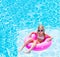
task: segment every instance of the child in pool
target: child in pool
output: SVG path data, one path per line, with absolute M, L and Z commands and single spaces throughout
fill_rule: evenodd
M 31 48 L 26 51 L 25 52 L 25 53 L 29 53 L 37 44 L 38 43 L 42 43 L 45 39 L 46 37 L 47 39 L 46 40 L 47 42 L 51 40 L 52 39 L 49 35 L 48 38 L 46 36 L 44 28 L 41 24 L 39 27 L 38 25 L 38 29 L 36 33 L 34 33 L 34 32 L 30 34 L 28 39 L 26 40 L 28 41 L 25 41 L 21 48 L 18 50 L 21 51 L 28 43 L 33 42 L 32 46 L 31 47 Z M 36 39 L 34 40 L 31 36 L 32 34 L 37 35 Z

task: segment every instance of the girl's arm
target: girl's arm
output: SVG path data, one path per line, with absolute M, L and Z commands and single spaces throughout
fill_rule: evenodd
M 48 42 L 52 40 L 52 38 L 47 38 L 46 41 Z

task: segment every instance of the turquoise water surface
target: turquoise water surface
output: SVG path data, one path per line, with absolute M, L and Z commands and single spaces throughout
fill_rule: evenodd
M 60 57 L 60 0 L 0 0 L 0 57 Z M 26 54 L 22 52 L 28 50 L 25 48 L 20 52 L 18 52 L 18 50 L 22 45 L 24 42 L 25 37 L 30 33 L 37 30 L 37 28 L 39 24 L 43 24 L 45 28 L 45 32 L 48 34 L 52 36 L 53 40 L 52 41 L 52 45 L 47 49 L 43 51 L 35 52 L 37 51 L 32 51 L 31 53 L 27 54 Z

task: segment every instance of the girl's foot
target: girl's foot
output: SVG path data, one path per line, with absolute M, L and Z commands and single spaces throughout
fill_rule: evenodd
M 30 53 L 32 51 L 26 51 L 23 53 Z

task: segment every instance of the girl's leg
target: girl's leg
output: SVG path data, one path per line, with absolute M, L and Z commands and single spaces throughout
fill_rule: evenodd
M 35 40 L 32 45 L 30 49 L 24 53 L 29 53 L 36 45 L 37 44 L 37 40 Z
M 24 43 L 20 48 L 19 51 L 21 51 L 28 43 L 32 41 L 32 38 L 30 38 L 25 42 Z

